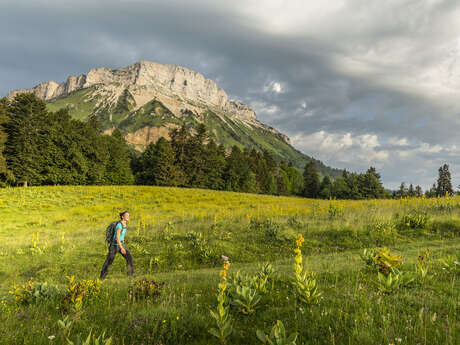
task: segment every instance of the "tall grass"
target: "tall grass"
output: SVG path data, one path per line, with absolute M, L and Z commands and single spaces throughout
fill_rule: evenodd
M 72 321 L 69 338 L 86 337 L 91 329 L 93 333 L 111 335 L 114 344 L 217 344 L 218 340 L 207 331 L 216 324 L 208 311 L 215 308 L 222 254 L 232 261 L 228 274 L 238 271 L 255 273 L 259 262 L 270 262 L 277 272 L 272 291 L 264 295 L 256 312 L 245 316 L 230 306 L 234 330 L 226 342 L 230 344 L 257 344 L 256 329 L 268 333 L 277 320 L 281 320 L 288 334 L 298 332 L 296 344 L 458 344 L 460 331 L 458 319 L 458 269 L 445 269 L 438 259 L 458 256 L 460 249 L 460 198 L 342 201 L 280 197 L 194 189 L 150 187 L 79 187 L 6 188 L 0 190 L 0 211 L 3 216 L 0 235 L 0 344 L 46 344 L 67 342 L 57 322 L 67 317 Z M 77 314 L 62 306 L 68 283 L 66 276 L 73 276 L 79 281 L 97 278 L 106 255 L 105 228 L 120 212 L 127 209 L 132 214 L 125 242 L 134 258 L 135 278 L 126 278 L 124 260 L 117 256 L 97 296 L 86 299 Z M 410 286 L 400 288 L 389 294 L 378 288 L 377 272 L 370 270 L 360 258 L 361 249 L 385 247 L 404 258 L 400 270 L 418 275 L 417 257 L 429 247 L 432 263 L 425 278 Z M 303 236 L 302 253 L 308 257 L 306 269 L 313 272 L 321 297 L 318 304 L 306 305 L 298 303 L 292 283 L 292 266 L 298 233 Z M 31 302 L 17 304 L 9 292 L 13 286 L 31 281 L 38 283 L 46 282 L 61 291 L 59 295 L 48 298 L 45 292 Z M 140 278 L 165 283 L 160 296 L 134 301 L 129 298 L 130 287 Z

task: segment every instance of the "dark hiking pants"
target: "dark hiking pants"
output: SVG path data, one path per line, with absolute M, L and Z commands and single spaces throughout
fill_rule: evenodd
M 119 253 L 125 258 L 126 262 L 128 275 L 133 275 L 133 266 L 132 257 L 129 251 L 125 248 L 126 252 L 126 254 L 122 254 L 120 249 L 117 245 L 111 244 L 108 251 L 107 257 L 104 263 L 101 271 L 100 278 L 101 280 L 105 279 L 106 275 L 107 275 L 109 266 L 112 264 L 117 253 L 118 252 Z

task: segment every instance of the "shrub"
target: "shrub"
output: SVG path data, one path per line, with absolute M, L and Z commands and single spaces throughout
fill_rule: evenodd
M 208 262 L 217 256 L 209 245 L 209 242 L 203 237 L 201 233 L 196 232 L 192 231 L 186 234 L 185 237 L 187 240 L 191 242 L 192 249 L 195 256 L 201 264 L 202 263 Z
M 75 281 L 75 276 L 67 276 L 68 283 L 67 292 L 64 298 L 64 309 L 70 304 L 72 311 L 77 312 L 81 309 L 85 300 L 97 297 L 99 296 L 101 286 L 101 282 L 99 279 L 93 280 L 83 280 L 79 282 Z
M 384 248 L 379 250 L 378 250 L 372 258 L 378 268 L 379 272 L 385 275 L 388 275 L 392 269 L 402 266 L 402 257 L 397 255 L 392 254 L 388 248 Z
M 280 229 L 280 225 L 271 219 L 269 218 L 265 218 L 267 219 L 261 220 L 251 219 L 250 224 L 250 229 L 254 231 L 262 231 L 266 239 L 272 240 L 276 239 L 276 238 L 279 233 Z
M 22 285 L 17 285 L 13 286 L 9 293 L 14 296 L 15 302 L 19 304 L 30 304 L 35 303 L 41 300 L 54 298 L 58 296 L 60 292 L 58 287 L 55 285 L 46 283 L 36 283 L 30 280 Z
M 144 279 L 137 281 L 130 286 L 129 291 L 129 296 L 132 301 L 136 301 L 146 299 L 150 299 L 160 295 L 163 287 L 165 283 L 158 283 L 154 281 L 149 281 Z
M 401 230 L 418 230 L 425 229 L 428 223 L 430 218 L 428 215 L 424 214 L 420 214 L 414 213 L 416 214 L 407 214 L 401 217 L 400 222 L 399 220 L 398 228 Z
M 374 258 L 376 257 L 378 250 L 376 249 L 365 248 L 360 255 L 360 257 L 369 269 L 376 269 L 378 265 L 377 264 L 376 260 Z

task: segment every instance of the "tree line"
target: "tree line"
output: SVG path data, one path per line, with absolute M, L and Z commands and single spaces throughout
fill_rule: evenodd
M 413 187 L 413 184 L 410 184 L 408 188 L 404 182 L 402 182 L 397 191 L 393 191 L 393 197 L 397 198 L 410 197 L 421 197 L 423 194 L 426 197 L 442 197 L 448 195 L 453 196 L 455 193 L 452 186 L 451 175 L 448 164 L 443 164 L 438 170 L 438 177 L 435 183 L 433 183 L 432 187 L 424 192 L 420 186 Z M 458 188 L 460 189 L 460 185 Z
M 130 151 L 120 131 L 116 130 L 110 135 L 102 135 L 96 118 L 92 117 L 86 123 L 72 119 L 67 110 L 63 109 L 56 112 L 49 112 L 46 107 L 46 103 L 31 94 L 19 94 L 11 102 L 4 98 L 0 100 L 0 185 L 80 185 L 103 184 L 132 184 L 134 180 L 130 167 Z
M 295 195 L 314 198 L 358 199 L 409 196 L 421 196 L 421 187 L 402 187 L 400 193 L 384 190 L 380 175 L 373 166 L 364 173 L 343 172 L 342 176 L 333 180 L 327 175 L 321 178 L 313 161 L 308 162 L 302 172 L 289 162 L 279 162 L 267 151 L 261 152 L 254 149 L 242 149 L 237 146 L 227 149 L 222 145 L 218 145 L 208 134 L 205 125 L 199 125 L 192 135 L 185 125 L 170 131 L 168 140 L 162 137 L 147 146 L 144 152 L 139 153 L 130 148 L 120 131 L 116 129 L 109 135 L 104 135 L 95 116 L 84 122 L 71 118 L 66 109 L 53 112 L 47 110 L 46 103 L 31 94 L 20 94 L 10 101 L 6 98 L 0 99 L 0 185 L 54 185 L 131 184 L 188 187 L 241 192 L 283 195 Z M 435 188 L 436 195 L 445 194 L 445 190 L 451 191 L 443 181 L 451 178 L 447 167 L 442 167 L 442 178 Z

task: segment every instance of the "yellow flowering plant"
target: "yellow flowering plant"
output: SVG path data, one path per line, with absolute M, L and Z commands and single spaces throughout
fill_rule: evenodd
M 225 259 L 222 270 L 220 272 L 220 281 L 218 285 L 217 300 L 218 304 L 216 310 L 210 310 L 210 313 L 216 322 L 216 328 L 209 329 L 209 333 L 216 337 L 220 340 L 221 344 L 226 344 L 227 339 L 231 334 L 233 330 L 233 324 L 232 319 L 230 315 L 229 309 L 229 305 L 227 293 L 227 272 L 230 266 L 230 262 Z
M 316 281 L 312 272 L 307 272 L 304 267 L 302 254 L 301 247 L 304 241 L 302 234 L 299 234 L 296 243 L 297 246 L 294 250 L 295 255 L 293 267 L 294 273 L 293 285 L 295 289 L 297 299 L 301 302 L 310 305 L 319 303 L 321 293 L 318 288 Z

